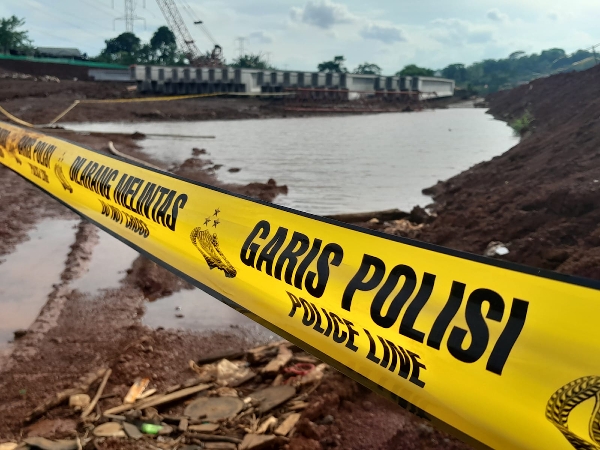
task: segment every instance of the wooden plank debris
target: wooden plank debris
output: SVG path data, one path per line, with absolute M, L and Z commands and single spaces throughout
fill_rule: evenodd
M 287 436 L 294 427 L 302 415 L 299 413 L 293 413 L 285 419 L 279 427 L 275 430 L 274 434 L 281 436 Z
M 125 404 L 105 411 L 106 414 L 116 414 L 133 409 L 143 409 L 164 404 L 173 401 L 190 396 L 197 393 L 210 388 L 212 384 L 200 384 L 200 385 L 184 389 L 165 395 L 157 395 L 152 398 L 140 401 L 133 404 Z

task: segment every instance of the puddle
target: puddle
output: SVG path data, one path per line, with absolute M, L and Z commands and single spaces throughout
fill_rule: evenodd
M 118 288 L 127 271 L 131 266 L 133 262 L 139 255 L 139 253 L 117 239 L 102 230 L 98 229 L 99 237 L 99 242 L 94 246 L 88 271 L 70 284 L 71 288 L 76 289 L 81 293 L 93 296 L 99 293 L 100 290 Z
M 14 331 L 20 329 L 27 329 L 38 315 L 54 285 L 60 282 L 60 278 L 70 247 L 74 243 L 78 220 L 65 220 L 47 219 L 38 223 L 35 229 L 29 233 L 29 240 L 19 244 L 14 252 L 4 257 L 0 264 L 0 351 L 6 349 L 8 341 L 12 340 Z
M 153 302 L 147 303 L 143 321 L 145 325 L 154 328 L 162 327 L 166 329 L 179 329 L 198 332 L 209 331 L 231 331 L 231 328 L 247 331 L 257 338 L 273 339 L 275 335 L 270 331 L 199 289 L 182 290 L 167 297 L 162 298 Z M 176 317 L 179 313 L 185 317 L 180 318 Z M 180 306 L 180 310 L 175 309 Z

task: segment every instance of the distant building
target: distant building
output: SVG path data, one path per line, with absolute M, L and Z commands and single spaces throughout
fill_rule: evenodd
M 47 47 L 37 47 L 35 50 L 35 56 L 38 57 L 56 58 L 73 59 L 79 60 L 84 59 L 84 55 L 76 48 Z

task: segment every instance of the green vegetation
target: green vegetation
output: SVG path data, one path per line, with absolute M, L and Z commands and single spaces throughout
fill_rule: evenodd
M 318 64 L 318 71 L 322 72 L 343 73 L 347 73 L 348 71 L 346 67 L 344 66 L 345 62 L 345 56 L 335 56 L 332 61 L 326 61 Z
M 260 54 L 246 54 L 241 56 L 234 60 L 230 66 L 236 68 L 244 68 L 264 70 L 276 70 L 276 68 L 270 65 L 266 59 Z
M 400 71 L 396 73 L 396 76 L 433 76 L 434 72 L 432 69 L 424 68 L 418 66 L 414 64 L 411 64 L 406 66 Z
M 514 134 L 517 136 L 523 136 L 526 132 L 530 130 L 531 125 L 534 119 L 533 115 L 527 110 L 526 110 L 523 115 L 519 118 L 509 122 L 509 126 L 513 129 Z
M 442 70 L 442 76 L 454 79 L 459 87 L 464 89 L 469 93 L 483 95 L 510 88 L 526 83 L 534 79 L 564 71 L 583 70 L 588 68 L 596 63 L 594 54 L 588 51 L 580 50 L 568 56 L 563 49 L 554 48 L 537 53 L 527 55 L 521 51 L 514 52 L 506 58 L 497 60 L 489 59 L 466 66 L 462 64 L 451 64 Z
M 354 74 L 377 75 L 381 75 L 382 71 L 382 70 L 377 64 L 365 62 L 365 63 L 359 65 L 353 72 Z
M 105 42 L 106 46 L 96 58 L 93 58 L 94 61 L 127 65 L 134 64 L 184 65 L 186 62 L 184 53 L 178 51 L 175 37 L 171 30 L 165 26 L 161 26 L 156 31 L 148 43 L 143 44 L 139 38 L 133 33 L 127 32 L 121 34 L 115 38 L 106 40 Z
M 14 15 L 8 18 L 0 18 L 0 53 L 8 53 L 12 50 L 21 53 L 32 53 L 31 41 L 28 36 L 28 32 L 17 30 L 25 24 L 25 20 L 14 16 Z

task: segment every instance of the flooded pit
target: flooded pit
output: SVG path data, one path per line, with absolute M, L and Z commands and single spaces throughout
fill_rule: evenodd
M 127 271 L 131 266 L 133 262 L 139 255 L 139 253 L 111 235 L 98 228 L 99 238 L 98 243 L 94 246 L 90 263 L 87 272 L 77 279 L 70 283 L 70 287 L 90 296 L 96 296 L 101 290 L 118 288 L 121 280 L 125 277 Z
M 69 129 L 105 132 L 126 132 L 159 133 L 172 136 L 151 136 L 138 142 L 145 153 L 168 164 L 178 164 L 190 157 L 192 147 L 205 148 L 213 163 L 224 165 L 217 172 L 219 180 L 226 183 L 266 182 L 271 177 L 280 185 L 288 185 L 289 193 L 276 198 L 275 203 L 315 214 L 332 214 L 382 210 L 393 208 L 409 211 L 417 204 L 424 206 L 432 201 L 420 191 L 457 174 L 476 164 L 502 154 L 520 141 L 507 124 L 494 119 L 481 108 L 453 108 L 445 110 L 431 110 L 414 113 L 396 113 L 350 116 L 192 122 L 128 123 L 91 123 L 65 124 Z M 193 135 L 215 135 L 216 139 L 207 140 L 188 136 Z M 229 173 L 230 168 L 242 168 L 239 172 Z
M 142 319 L 144 324 L 153 328 L 159 327 L 192 331 L 213 331 L 231 328 L 241 329 L 258 338 L 272 339 L 275 335 L 270 331 L 199 289 L 182 290 L 171 295 L 146 304 L 146 311 Z M 179 315 L 184 317 L 177 317 Z
M 18 245 L 13 253 L 5 256 L 0 263 L 0 350 L 6 348 L 8 342 L 12 340 L 14 331 L 21 329 L 27 329 L 35 320 L 53 288 L 59 282 L 70 247 L 74 242 L 79 220 L 47 219 L 39 222 L 36 226 L 28 235 L 28 240 Z

